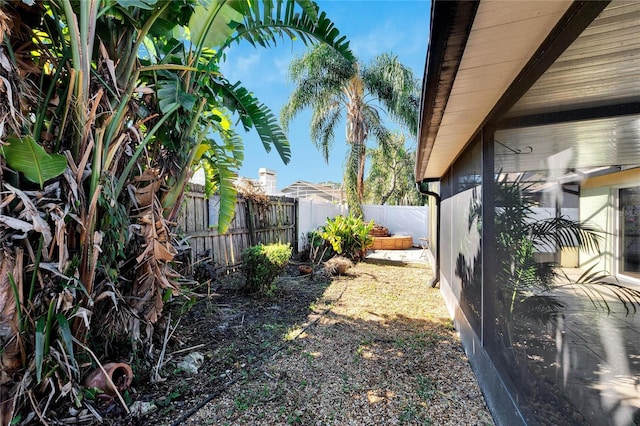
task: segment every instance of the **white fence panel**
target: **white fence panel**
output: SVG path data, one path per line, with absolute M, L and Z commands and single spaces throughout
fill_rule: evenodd
M 386 227 L 391 235 L 412 235 L 413 246 L 420 247 L 419 239 L 428 237 L 428 206 L 399 206 L 377 205 L 363 205 L 364 218 L 367 222 L 373 219 L 375 223 Z M 308 232 L 326 224 L 328 218 L 348 214 L 347 208 L 343 206 L 324 202 L 316 202 L 306 199 L 299 199 L 299 223 L 298 227 L 301 241 L 305 241 Z
M 373 219 L 375 223 L 386 227 L 391 235 L 408 235 L 412 236 L 413 246 L 420 246 L 418 239 L 428 237 L 428 206 L 400 206 L 378 205 L 364 205 L 363 209 L 365 221 L 369 221 Z
M 313 200 L 305 199 L 299 199 L 298 212 L 299 221 L 298 228 L 300 233 L 299 237 L 303 242 L 306 238 L 308 232 L 326 224 L 328 218 L 332 218 L 339 215 L 347 215 L 347 210 L 344 206 L 326 202 L 314 202 Z

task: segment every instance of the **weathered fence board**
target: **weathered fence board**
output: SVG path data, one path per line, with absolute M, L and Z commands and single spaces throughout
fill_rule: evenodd
M 247 247 L 258 244 L 290 243 L 297 252 L 297 200 L 285 197 L 269 197 L 269 204 L 266 208 L 258 205 L 250 199 L 239 197 L 236 202 L 235 214 L 227 232 L 219 235 L 217 228 L 217 196 L 209 200 L 205 198 L 204 193 L 198 185 L 192 185 L 191 190 L 187 192 L 178 222 L 178 235 L 187 240 L 190 246 L 190 262 L 192 267 L 200 263 L 206 263 L 221 273 L 240 267 L 242 251 Z

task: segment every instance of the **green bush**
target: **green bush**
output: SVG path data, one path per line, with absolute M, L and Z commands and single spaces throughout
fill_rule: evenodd
M 373 238 L 369 233 L 375 224 L 373 220 L 367 223 L 362 220 L 362 218 L 351 216 L 337 216 L 332 219 L 327 219 L 327 223 L 322 229 L 322 238 L 329 242 L 335 252 L 353 260 L 362 260 L 365 256 L 366 250 L 372 246 L 373 242 Z
M 243 290 L 249 293 L 257 293 L 263 295 L 268 295 L 272 294 L 276 287 L 275 280 L 279 274 L 287 265 L 292 254 L 292 250 L 289 244 L 275 244 L 263 245 L 261 244 L 244 249 L 242 253 L 242 268 L 245 278 L 245 285 Z

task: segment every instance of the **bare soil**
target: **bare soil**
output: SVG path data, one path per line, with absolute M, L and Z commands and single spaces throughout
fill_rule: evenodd
M 361 425 L 384 424 L 415 425 L 493 425 L 492 421 L 438 290 L 426 286 L 431 272 L 426 264 L 402 264 L 368 260 L 357 264 L 347 275 L 327 278 L 320 275 L 300 276 L 296 262 L 279 278 L 277 291 L 270 297 L 262 299 L 238 293 L 243 277 L 231 275 L 212 283 L 210 295 L 201 295 L 183 316 L 167 342 L 165 361 L 160 371 L 163 381 L 152 384 L 148 375 L 138 374 L 127 396 L 129 405 L 136 401 L 152 403 L 157 407 L 153 413 L 139 416 L 127 415 L 117 402 L 101 407 L 106 423 L 133 425 L 288 425 Z M 196 351 L 205 357 L 196 374 L 190 374 L 177 367 L 185 356 Z M 139 359 L 139 371 L 149 368 Z M 179 307 L 171 315 L 176 319 Z M 158 351 L 164 342 L 158 342 Z

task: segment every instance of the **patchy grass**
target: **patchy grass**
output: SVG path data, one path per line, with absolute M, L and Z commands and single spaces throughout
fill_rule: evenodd
M 197 302 L 183 318 L 168 344 L 166 362 L 160 372 L 166 381 L 150 385 L 147 377 L 136 377 L 131 396 L 132 400 L 161 402 L 158 411 L 138 419 L 105 415 L 105 424 L 140 424 L 171 425 L 180 419 L 182 425 L 220 424 L 225 425 L 395 424 L 410 425 L 493 424 L 438 290 L 427 286 L 431 272 L 426 265 L 402 264 L 376 261 L 359 263 L 346 274 L 322 282 L 322 276 L 299 276 L 296 264 L 278 279 L 278 288 L 270 298 L 253 298 L 237 293 L 240 284 L 237 276 L 231 275 L 215 283 L 213 296 Z M 175 368 L 182 357 L 194 349 L 203 353 L 206 359 L 197 375 L 191 376 Z
M 249 425 L 328 424 L 387 424 L 424 425 L 493 424 L 451 323 L 438 290 L 427 287 L 430 271 L 425 265 L 402 265 L 387 263 L 358 263 L 347 275 L 333 277 L 331 282 L 309 307 L 307 318 L 282 330 L 281 340 L 287 347 L 253 368 L 255 373 L 249 381 L 234 384 L 216 399 L 188 418 L 184 424 L 201 424 L 206 419 L 214 419 L 219 424 Z M 236 407 L 236 398 L 248 392 L 261 390 L 268 386 L 273 397 L 258 404 Z

